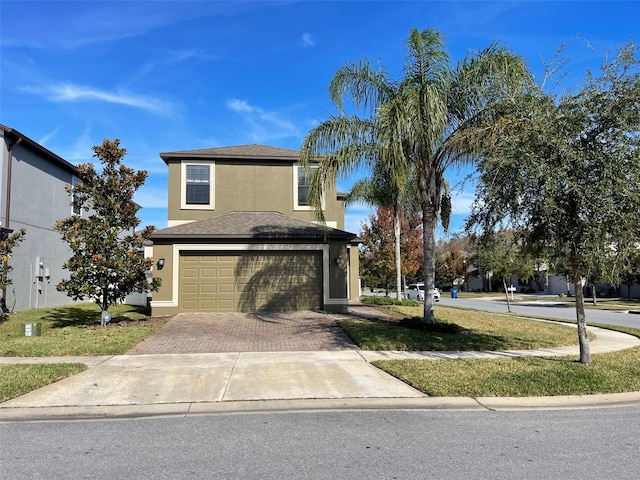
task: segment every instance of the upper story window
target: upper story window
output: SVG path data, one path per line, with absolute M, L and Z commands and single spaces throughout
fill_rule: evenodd
M 72 204 L 71 202 L 72 210 L 72 214 L 77 215 L 81 215 L 81 200 L 80 195 L 76 192 L 75 188 L 81 181 L 76 177 L 72 177 L 72 189 L 73 187 L 72 196 Z
M 313 176 L 317 170 L 317 167 L 312 167 L 308 170 L 295 164 L 294 166 L 294 210 L 310 210 L 312 209 L 309 197 L 309 187 Z M 323 210 L 324 208 L 324 197 L 323 200 Z
M 181 209 L 215 209 L 215 204 L 214 187 L 215 179 L 214 175 L 215 169 L 215 164 L 210 161 L 183 161 L 181 164 Z
M 204 165 L 186 165 L 186 204 L 209 204 L 210 200 L 210 171 L 208 166 Z

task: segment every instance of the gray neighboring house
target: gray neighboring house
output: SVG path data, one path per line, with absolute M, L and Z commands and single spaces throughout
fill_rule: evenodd
M 68 273 L 61 265 L 71 256 L 71 251 L 53 226 L 55 221 L 69 216 L 73 213 L 80 213 L 80 209 L 74 207 L 71 196 L 65 190 L 65 184 L 74 184 L 77 180 L 77 168 L 62 158 L 13 128 L 0 125 L 0 134 L 2 151 L 0 161 L 0 221 L 2 227 L 17 231 L 22 228 L 26 228 L 26 235 L 20 245 L 14 249 L 10 262 L 13 269 L 10 275 L 14 283 L 6 291 L 6 302 L 9 308 L 17 311 L 40 307 L 49 307 L 72 303 L 71 299 L 65 294 L 57 291 L 56 286 Z

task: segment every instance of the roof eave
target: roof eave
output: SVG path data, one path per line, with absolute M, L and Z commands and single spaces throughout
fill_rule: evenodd
M 78 172 L 77 167 L 64 159 L 28 137 L 22 133 L 10 127 L 0 124 L 0 129 L 11 136 L 17 142 L 24 143 L 24 145 L 42 155 L 60 164 L 65 168 L 75 174 Z

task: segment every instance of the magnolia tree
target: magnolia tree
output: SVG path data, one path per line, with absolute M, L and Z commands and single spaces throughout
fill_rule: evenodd
M 160 285 L 159 278 L 148 279 L 147 274 L 153 262 L 142 254 L 144 241 L 149 238 L 155 228 L 149 226 L 139 232 L 134 231 L 140 222 L 136 215 L 140 207 L 133 200 L 134 193 L 145 183 L 147 171 L 135 171 L 121 163 L 127 149 L 119 148 L 119 140 L 105 140 L 102 145 L 93 147 L 94 156 L 102 162 L 102 173 L 98 173 L 91 162 L 77 166 L 80 183 L 74 186 L 67 185 L 67 191 L 73 195 L 74 203 L 80 207 L 81 213 L 56 222 L 55 226 L 74 254 L 63 266 L 71 275 L 57 286 L 58 290 L 66 293 L 75 300 L 92 299 L 102 310 L 102 326 L 107 325 L 109 307 L 123 301 L 132 292 L 157 291 Z
M 23 239 L 26 233 L 24 228 L 20 229 L 18 232 L 11 234 L 11 230 L 5 230 L 4 227 L 0 233 L 0 290 L 2 290 L 2 297 L 0 297 L 0 314 L 9 313 L 9 310 L 6 304 L 6 290 L 13 282 L 9 275 L 12 269 L 13 269 L 9 262 L 13 248 L 17 246 Z

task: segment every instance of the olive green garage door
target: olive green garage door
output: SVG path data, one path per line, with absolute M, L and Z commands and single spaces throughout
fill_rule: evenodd
M 179 274 L 180 289 L 179 296 L 179 307 L 181 312 L 249 312 L 253 311 L 314 310 L 322 309 L 323 288 L 322 275 L 322 259 L 321 252 L 288 252 L 245 252 L 241 253 L 203 252 L 181 252 Z

